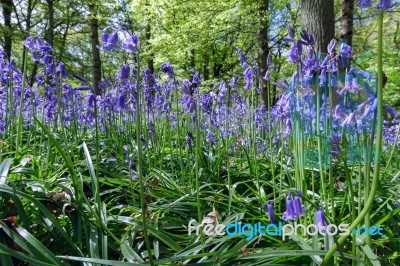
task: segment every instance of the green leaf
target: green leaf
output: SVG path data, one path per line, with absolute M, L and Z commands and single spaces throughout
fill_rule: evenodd
M 11 158 L 6 158 L 0 165 L 0 186 L 5 185 L 7 179 L 8 173 L 13 162 L 13 159 Z

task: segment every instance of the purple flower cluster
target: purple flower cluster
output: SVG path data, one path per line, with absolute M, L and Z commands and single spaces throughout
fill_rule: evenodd
M 292 221 L 297 220 L 299 216 L 304 216 L 305 212 L 305 208 L 302 204 L 301 202 L 301 198 L 297 195 L 294 196 L 294 200 L 291 194 L 289 194 L 286 199 L 286 210 L 283 214 L 282 220 L 287 221 Z
M 328 44 L 327 53 L 322 56 L 317 56 L 313 46 L 315 42 L 311 34 L 304 31 L 300 31 L 300 39 L 296 39 L 294 27 L 289 27 L 289 33 L 285 40 L 291 44 L 288 54 L 288 61 L 298 66 L 290 81 L 274 82 L 283 91 L 277 103 L 271 110 L 272 115 L 282 121 L 285 126 L 282 133 L 289 134 L 295 124 L 305 139 L 316 136 L 321 138 L 324 146 L 328 146 L 327 153 L 323 155 L 327 157 L 340 155 L 340 142 L 344 134 L 348 143 L 357 143 L 359 133 L 372 133 L 377 105 L 376 82 L 376 77 L 368 72 L 351 67 L 352 49 L 346 44 L 340 44 L 338 53 L 334 52 L 338 44 L 334 39 Z M 397 127 L 395 121 L 385 127 L 385 136 L 389 143 L 394 143 L 394 132 Z M 345 69 L 344 73 L 340 73 L 338 69 Z M 318 122 L 316 113 L 319 113 L 320 120 Z M 317 107 L 319 101 L 319 110 Z
M 393 7 L 395 5 L 390 3 L 392 2 L 389 0 L 380 0 L 378 6 L 377 4 L 377 9 L 380 10 L 387 10 Z M 372 0 L 358 0 L 358 6 L 361 8 L 368 8 L 372 6 Z
M 161 65 L 160 70 L 161 74 L 151 72 L 147 68 L 137 74 L 137 66 L 134 62 L 123 65 L 118 72 L 114 83 L 101 82 L 101 95 L 95 95 L 85 78 L 75 74 L 69 75 L 82 83 L 75 87 L 68 83 L 69 78 L 65 65 L 54 60 L 51 47 L 39 37 L 29 37 L 24 43 L 31 53 L 34 60 L 42 64 L 43 68 L 36 77 L 36 83 L 31 87 L 22 88 L 22 74 L 13 62 L 8 62 L 6 56 L 0 56 L 0 70 L 2 86 L 0 88 L 0 133 L 6 132 L 11 126 L 11 119 L 17 115 L 21 97 L 23 97 L 23 107 L 24 123 L 26 127 L 31 125 L 35 116 L 41 119 L 49 125 L 72 125 L 83 132 L 93 131 L 96 123 L 95 115 L 97 110 L 97 122 L 102 133 L 115 128 L 120 132 L 125 132 L 127 123 L 135 122 L 137 86 L 140 86 L 141 96 L 140 110 L 146 118 L 152 137 L 146 141 L 156 141 L 155 127 L 158 123 L 167 121 L 176 127 L 176 122 L 192 124 L 197 118 L 204 137 L 204 142 L 208 147 L 230 140 L 228 149 L 231 153 L 236 149 L 250 148 L 249 132 L 254 129 L 261 134 L 272 136 L 272 138 L 256 138 L 256 153 L 262 155 L 271 140 L 273 149 L 278 150 L 287 147 L 289 136 L 296 125 L 307 135 L 315 134 L 319 123 L 321 134 L 327 135 L 331 146 L 330 153 L 338 155 L 340 151 L 342 134 L 348 134 L 347 139 L 351 141 L 360 132 L 371 132 L 377 103 L 374 81 L 375 77 L 367 72 L 351 68 L 349 64 L 352 56 L 351 46 L 340 45 L 339 53 L 334 53 L 337 45 L 333 40 L 328 47 L 328 53 L 323 57 L 317 56 L 313 46 L 315 42 L 314 37 L 308 32 L 300 31 L 300 39 L 296 39 L 294 28 L 289 27 L 289 36 L 285 39 L 292 44 L 287 60 L 300 65 L 289 81 L 275 81 L 274 85 L 282 91 L 274 105 L 270 107 L 270 116 L 264 103 L 257 106 L 253 104 L 255 97 L 260 97 L 256 81 L 259 77 L 259 68 L 249 65 L 247 56 L 240 49 L 235 48 L 244 72 L 242 77 L 234 76 L 228 81 L 220 81 L 207 91 L 200 89 L 202 81 L 200 73 L 192 71 L 190 78 L 181 80 L 177 78 L 171 63 L 167 62 Z M 130 36 L 120 44 L 119 32 L 107 27 L 103 32 L 101 50 L 110 51 L 122 48 L 126 53 L 138 53 L 138 39 L 136 35 Z M 387 110 L 392 114 L 385 123 L 385 136 L 387 145 L 393 145 L 398 127 L 398 115 L 393 115 L 394 111 L 388 107 Z M 189 148 L 193 147 L 194 135 L 188 131 L 186 138 L 182 138 Z M 328 95 L 333 91 L 337 93 L 338 99 L 331 108 Z M 343 64 L 346 70 L 345 77 L 342 81 L 338 72 L 338 64 Z M 273 70 L 272 57 L 267 57 L 268 75 L 263 78 L 270 79 L 269 72 Z M 317 108 L 317 94 L 320 98 L 320 109 Z M 320 112 L 320 121 L 316 119 L 316 112 Z M 289 207 L 287 218 L 293 217 Z M 332 119 L 332 129 L 326 125 Z M 363 99 L 360 104 L 356 99 Z M 250 93 L 254 98 L 250 99 Z

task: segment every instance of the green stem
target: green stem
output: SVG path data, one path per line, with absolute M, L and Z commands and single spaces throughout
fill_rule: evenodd
M 153 265 L 153 260 L 150 243 L 148 234 L 147 225 L 147 220 L 146 216 L 147 210 L 145 199 L 144 190 L 144 183 L 145 181 L 143 175 L 142 147 L 141 136 L 141 116 L 140 101 L 141 97 L 140 84 L 140 78 L 139 80 L 140 71 L 139 54 L 137 54 L 137 66 L 136 89 L 136 105 L 136 137 L 138 152 L 138 159 L 137 172 L 140 185 L 140 190 L 141 208 L 142 212 L 141 215 L 143 226 L 143 230 L 148 257 L 151 265 Z
M 18 158 L 18 155 L 20 147 L 22 140 L 23 119 L 22 113 L 24 101 L 24 92 L 26 80 L 25 77 L 27 66 L 27 64 L 25 63 L 23 67 L 23 71 L 22 84 L 20 96 L 20 102 L 18 118 L 18 123 L 16 141 L 16 147 L 15 158 Z M 27 53 L 25 53 L 25 56 L 24 61 L 26 62 L 27 60 Z

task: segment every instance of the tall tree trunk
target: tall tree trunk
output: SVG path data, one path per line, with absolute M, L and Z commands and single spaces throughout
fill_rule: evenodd
M 146 24 L 145 30 L 146 46 L 151 50 L 150 46 L 151 46 L 150 40 L 151 38 L 151 28 L 150 21 Z M 150 53 L 149 57 L 147 61 L 147 66 L 151 73 L 152 75 L 154 72 L 154 54 L 155 53 L 151 52 Z
M 12 34 L 11 15 L 13 8 L 13 1 L 11 0 L 1 0 L 1 5 L 2 5 L 4 21 L 5 27 L 7 31 L 4 35 L 4 50 L 7 54 L 9 58 L 11 58 L 12 46 Z
M 48 12 L 48 27 L 46 31 L 46 41 L 54 48 L 53 46 L 54 42 L 54 0 L 47 0 Z
M 101 65 L 100 52 L 98 48 L 97 47 L 99 46 L 98 29 L 97 10 L 95 5 L 93 2 L 89 4 L 90 18 L 90 29 L 91 33 L 90 35 L 91 39 L 92 59 L 92 70 L 93 86 L 93 90 L 95 94 L 99 95 L 100 93 L 99 87 L 99 83 L 101 80 Z
M 259 83 L 261 90 L 261 96 L 263 101 L 265 105 L 269 108 L 270 103 L 269 96 L 269 92 L 267 84 L 268 81 L 263 79 L 267 70 L 267 58 L 269 53 L 268 38 L 268 22 L 267 15 L 269 4 L 269 0 L 261 0 L 259 10 L 260 22 L 260 26 L 258 32 L 258 54 L 259 64 L 261 71 L 259 79 Z
M 208 80 L 209 78 L 209 59 L 207 54 L 204 54 L 203 61 L 203 80 Z
M 189 67 L 193 69 L 195 69 L 195 49 L 193 48 L 191 48 L 189 52 Z
M 147 66 L 151 73 L 152 76 L 154 72 L 154 53 L 152 52 L 150 40 L 151 40 L 151 21 L 152 23 L 151 16 L 151 12 L 150 14 L 151 7 L 149 1 L 146 0 L 146 2 L 145 4 L 147 8 L 147 20 L 145 30 L 145 36 L 147 49 L 150 50 L 150 54 L 148 59 L 147 62 Z
M 352 45 L 353 27 L 354 4 L 354 0 L 341 0 L 341 6 L 340 29 L 339 33 L 340 35 L 340 40 L 341 44 L 342 42 L 346 43 L 351 46 Z
M 326 53 L 327 51 L 327 46 L 334 37 L 335 24 L 334 9 L 334 0 L 302 0 L 301 5 L 302 29 L 309 31 L 314 35 L 316 43 L 315 48 L 317 52 Z

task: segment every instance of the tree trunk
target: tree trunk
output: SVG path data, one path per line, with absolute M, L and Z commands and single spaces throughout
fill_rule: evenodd
M 352 44 L 353 26 L 354 4 L 354 0 L 341 0 L 341 6 L 340 29 L 339 33 L 340 35 L 340 40 L 341 44 L 342 42 L 346 43 L 351 46 Z
M 193 48 L 191 48 L 189 54 L 189 66 L 190 68 L 195 69 L 195 49 Z
M 100 80 L 101 82 L 101 65 L 100 52 L 98 48 L 99 44 L 98 33 L 98 21 L 96 17 L 97 15 L 97 11 L 95 5 L 96 4 L 91 3 L 90 5 L 89 3 L 90 19 L 90 29 L 91 33 L 90 35 L 91 39 L 92 59 L 92 68 L 93 88 L 93 92 L 98 95 L 100 94 L 99 85 Z
M 204 54 L 203 63 L 203 80 L 208 80 L 209 78 L 209 59 L 207 54 Z
M 308 31 L 312 33 L 314 37 L 316 42 L 315 46 L 316 52 L 325 53 L 327 52 L 327 46 L 334 37 L 335 26 L 334 7 L 334 0 L 302 0 L 301 5 L 302 25 L 302 29 Z
M 151 7 L 149 1 L 146 0 L 146 3 L 145 3 L 147 11 L 147 15 L 145 31 L 145 36 L 147 49 L 150 51 L 149 57 L 147 61 L 147 66 L 151 73 L 152 76 L 154 73 L 154 53 L 152 52 L 150 40 L 151 40 L 151 21 L 152 23 L 151 16 L 151 12 L 150 14 Z
M 12 45 L 12 34 L 11 15 L 13 7 L 13 1 L 11 0 L 1 0 L 1 5 L 2 5 L 4 21 L 5 27 L 7 31 L 4 35 L 4 50 L 7 54 L 9 59 L 10 57 L 11 59 Z
M 47 0 L 48 12 L 48 27 L 47 29 L 45 38 L 49 45 L 54 48 L 53 46 L 54 42 L 54 0 Z
M 150 51 L 151 51 L 151 47 L 150 48 L 151 44 L 150 42 L 151 36 L 151 24 L 150 26 L 151 21 L 149 21 L 146 26 L 145 29 L 146 46 L 147 46 Z M 155 53 L 151 52 L 150 53 L 149 57 L 147 61 L 147 66 L 151 73 L 152 76 L 154 72 L 154 54 Z
M 268 22 L 267 15 L 269 3 L 269 0 L 261 0 L 259 10 L 260 22 L 260 26 L 258 32 L 258 53 L 259 65 L 261 69 L 259 79 L 259 83 L 261 90 L 261 96 L 263 101 L 265 105 L 269 108 L 270 102 L 269 97 L 268 82 L 262 78 L 264 77 L 268 67 L 267 64 L 267 58 L 269 53 L 268 38 Z

